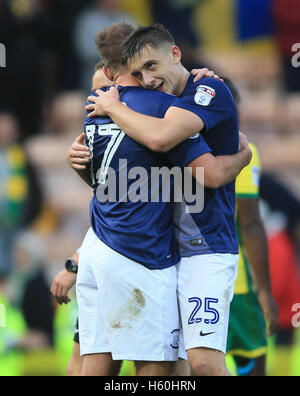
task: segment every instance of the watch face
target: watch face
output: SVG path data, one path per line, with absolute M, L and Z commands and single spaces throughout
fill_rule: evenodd
M 74 260 L 68 259 L 66 262 L 66 268 L 69 272 L 73 272 L 76 273 L 77 271 L 77 265 L 72 261 Z
M 71 260 L 67 260 L 66 263 L 66 269 L 70 270 L 72 267 L 72 261 Z

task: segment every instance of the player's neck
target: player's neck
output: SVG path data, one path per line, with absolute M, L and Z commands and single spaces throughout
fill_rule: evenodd
M 127 86 L 139 86 L 139 84 L 135 78 L 127 71 L 125 72 L 121 72 L 115 76 L 115 78 L 114 82 L 116 85 Z
M 178 84 L 176 88 L 176 91 L 172 93 L 178 97 L 181 96 L 185 89 L 190 76 L 190 72 L 181 64 L 179 64 L 178 67 Z

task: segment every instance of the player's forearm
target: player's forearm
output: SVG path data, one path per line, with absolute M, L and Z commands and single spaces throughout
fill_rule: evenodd
M 271 292 L 271 285 L 269 267 L 269 261 L 268 244 L 267 237 L 264 226 L 261 220 L 256 219 L 252 222 L 249 222 L 249 224 L 244 224 L 242 227 L 242 235 L 245 252 L 250 264 L 253 276 L 256 284 L 259 291 L 264 291 Z
M 234 181 L 241 170 L 245 165 L 245 163 L 250 162 L 252 154 L 250 150 L 246 149 L 238 153 L 233 155 L 221 156 L 216 157 L 210 153 L 205 154 L 197 158 L 186 166 L 192 170 L 193 177 L 201 184 L 203 184 L 203 180 L 198 180 L 198 176 L 201 179 L 201 173 L 196 172 L 198 168 L 204 168 L 205 173 L 204 176 L 204 185 L 208 188 L 217 189 L 226 185 Z
M 245 166 L 249 164 L 252 154 L 246 149 L 236 154 L 229 156 L 217 156 L 216 159 L 217 168 L 219 180 L 218 181 L 219 187 L 224 186 L 234 181 Z
M 163 119 L 155 118 L 138 113 L 134 111 L 120 102 L 109 109 L 105 109 L 105 111 L 110 118 L 129 136 L 134 140 L 154 151 L 161 152 L 166 152 L 176 145 L 168 144 L 168 134 L 169 136 L 167 122 Z

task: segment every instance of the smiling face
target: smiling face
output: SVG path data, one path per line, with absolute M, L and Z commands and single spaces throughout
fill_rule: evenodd
M 128 66 L 132 75 L 137 79 L 142 87 L 147 89 L 156 90 L 176 95 L 180 93 L 182 71 L 180 66 L 181 64 L 181 52 L 177 46 L 162 45 L 157 48 L 147 45 L 138 53 L 135 56 L 128 60 Z

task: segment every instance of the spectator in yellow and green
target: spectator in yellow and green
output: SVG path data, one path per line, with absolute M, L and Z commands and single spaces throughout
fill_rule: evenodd
M 33 221 L 40 210 L 41 206 L 41 192 L 34 169 L 29 162 L 22 144 L 18 142 L 19 132 L 19 127 L 16 119 L 12 114 L 3 112 L 0 115 L 0 280 L 6 279 L 10 274 L 13 268 L 12 255 L 13 242 L 18 231 L 28 226 Z

